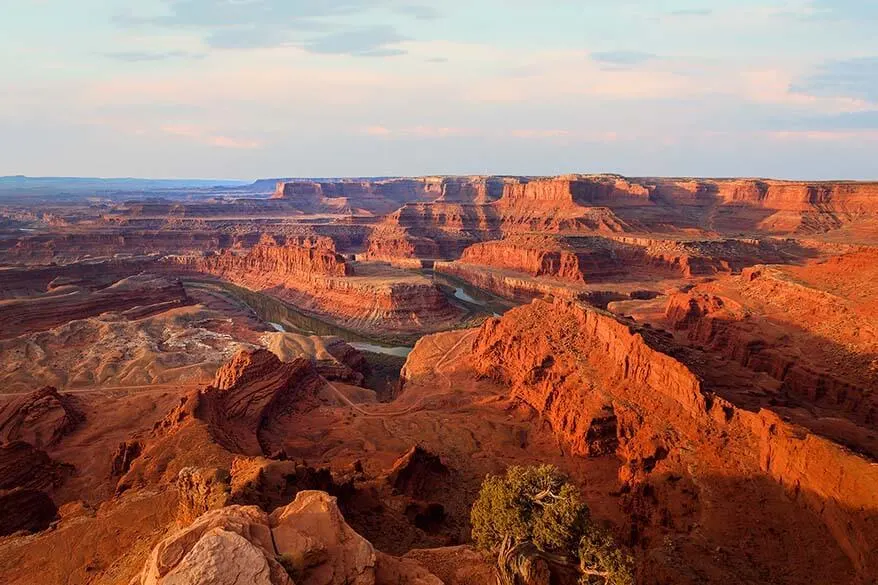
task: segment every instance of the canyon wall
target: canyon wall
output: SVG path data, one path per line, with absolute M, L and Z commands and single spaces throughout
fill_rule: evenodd
M 164 266 L 171 271 L 185 271 L 212 275 L 253 290 L 263 290 L 292 303 L 305 311 L 327 316 L 340 325 L 358 331 L 378 334 L 406 334 L 452 326 L 459 312 L 448 303 L 442 292 L 426 278 L 390 268 L 372 267 L 361 273 L 341 256 L 327 249 L 288 244 L 283 246 L 264 243 L 253 247 L 249 252 L 237 254 L 231 251 L 199 257 L 191 256 L 168 257 Z
M 438 198 L 442 192 L 442 182 L 440 178 L 425 177 L 409 179 L 404 178 L 369 180 L 311 181 L 297 181 L 279 182 L 272 199 L 289 202 L 306 213 L 362 213 L 384 215 L 408 202 L 429 201 Z
M 614 246 L 612 241 L 595 238 L 588 238 L 588 245 L 582 245 L 584 238 L 579 238 L 580 247 L 575 248 L 567 240 L 545 236 L 531 235 L 527 236 L 511 236 L 502 240 L 476 244 L 466 249 L 460 259 L 461 263 L 498 267 L 523 272 L 535 277 L 546 276 L 574 282 L 583 282 L 623 274 L 623 270 L 613 251 Z
M 725 180 L 696 180 L 649 179 L 643 180 L 652 190 L 654 199 L 677 206 L 700 209 L 707 228 L 722 232 L 755 231 L 781 234 L 800 233 L 820 233 L 839 228 L 851 223 L 866 220 L 874 221 L 878 216 L 878 183 L 854 182 L 800 182 L 753 179 Z
M 745 409 L 715 393 L 691 368 L 675 357 L 679 352 L 667 336 L 649 329 L 637 329 L 607 314 L 572 303 L 536 301 L 485 323 L 473 345 L 473 363 L 478 372 L 508 384 L 512 392 L 548 421 L 573 454 L 591 455 L 615 451 L 624 461 L 619 477 L 628 484 L 645 526 L 634 526 L 635 533 L 648 536 L 658 530 L 648 519 L 662 517 L 661 506 L 672 506 L 682 477 L 700 538 L 715 538 L 724 546 L 735 547 L 721 508 L 733 509 L 737 503 L 748 507 L 748 523 L 765 514 L 795 514 L 786 519 L 793 526 L 796 513 L 784 509 L 781 500 L 773 510 L 774 486 L 778 486 L 818 523 L 803 526 L 796 538 L 805 556 L 820 542 L 823 525 L 864 583 L 878 576 L 878 561 L 872 551 L 878 535 L 878 465 L 813 432 L 786 422 L 768 408 Z M 802 570 L 798 563 L 789 557 L 781 570 Z M 761 490 L 763 501 L 760 505 L 752 492 Z
M 287 245 L 273 245 L 264 243 L 253 247 L 245 255 L 226 250 L 219 254 L 192 259 L 197 270 L 221 276 L 232 275 L 248 272 L 264 272 L 279 280 L 296 278 L 307 279 L 313 275 L 332 276 L 349 276 L 353 274 L 353 270 L 343 257 L 326 248 L 298 245 L 303 242 L 292 242 Z
M 530 299 L 547 294 L 565 297 L 575 296 L 579 285 L 612 281 L 616 282 L 699 277 L 733 273 L 746 267 L 765 262 L 788 262 L 801 259 L 816 252 L 786 239 L 765 241 L 726 239 L 704 240 L 675 240 L 620 235 L 611 237 L 522 234 L 510 234 L 501 240 L 478 243 L 466 248 L 457 262 L 435 262 L 434 270 L 455 276 L 501 296 L 517 300 Z M 565 290 L 564 283 L 572 289 Z
M 878 401 L 872 392 L 878 385 L 878 328 L 876 324 L 875 280 L 878 276 L 875 251 L 861 251 L 799 266 L 755 266 L 744 270 L 741 276 L 698 285 L 690 291 L 671 296 L 666 309 L 667 324 L 693 346 L 702 348 L 753 371 L 762 373 L 778 382 L 777 401 L 804 402 L 828 415 L 845 418 L 874 429 L 878 421 Z M 878 454 L 878 445 L 869 449 Z

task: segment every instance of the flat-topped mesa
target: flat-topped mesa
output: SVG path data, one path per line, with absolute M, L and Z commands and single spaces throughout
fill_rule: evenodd
M 801 411 L 794 420 L 808 428 L 790 422 L 773 411 L 770 392 L 760 402 L 749 394 L 727 394 L 727 390 L 709 385 L 696 370 L 703 359 L 680 349 L 669 335 L 646 328 L 638 328 L 611 315 L 571 302 L 537 301 L 485 322 L 473 343 L 472 363 L 477 372 L 507 384 L 512 394 L 535 409 L 575 455 L 599 455 L 613 450 L 625 461 L 619 476 L 636 495 L 644 482 L 650 497 L 641 505 L 657 508 L 655 524 L 634 527 L 660 539 L 662 513 L 669 513 L 680 496 L 678 481 L 688 486 L 698 521 L 718 544 L 738 537 L 725 530 L 749 532 L 747 527 L 732 528 L 727 520 L 745 505 L 752 522 L 763 515 L 797 524 L 796 538 L 804 551 L 820 542 L 832 542 L 833 554 L 846 557 L 851 571 L 866 582 L 878 576 L 878 560 L 873 553 L 878 533 L 878 466 L 872 458 L 856 454 L 827 438 L 821 429 L 829 422 Z M 712 527 L 717 522 L 725 528 L 716 532 Z M 606 433 L 615 427 L 615 441 Z M 729 370 L 732 377 L 743 374 Z
M 842 212 L 857 213 L 878 213 L 878 183 L 828 182 L 793 182 L 770 180 L 732 180 L 709 182 L 726 204 L 738 202 L 756 204 L 773 209 L 795 211 L 809 211 L 822 206 Z
M 585 205 L 593 206 L 606 205 L 650 205 L 650 190 L 642 185 L 630 182 L 619 176 L 591 176 L 569 175 L 549 178 L 523 179 L 506 183 L 503 188 L 503 202 L 509 204 L 520 204 L 525 202 L 529 204 L 560 206 Z
M 504 185 L 512 179 L 498 177 L 447 177 L 442 180 L 442 187 L 440 201 L 451 202 L 464 202 L 478 204 L 486 204 L 498 200 L 503 196 Z
M 621 218 L 615 211 L 628 208 L 637 209 L 654 207 L 648 196 L 648 192 L 639 185 L 632 185 L 621 179 L 613 177 L 587 178 L 572 176 L 566 177 L 531 179 L 521 179 L 505 183 L 503 197 L 491 205 L 498 217 L 497 224 L 504 233 L 536 231 L 557 233 L 562 232 L 586 232 L 613 233 L 628 232 L 638 225 L 639 220 L 630 213 L 628 218 Z
M 293 240 L 284 245 L 277 245 L 264 240 L 244 254 L 228 250 L 215 254 L 194 258 L 173 258 L 172 261 L 195 270 L 234 280 L 248 275 L 255 278 L 269 278 L 282 282 L 288 278 L 308 278 L 316 275 L 342 277 L 354 274 L 352 266 L 345 262 L 345 258 L 331 250 L 309 245 L 298 245 L 305 242 Z
M 523 272 L 533 276 L 546 276 L 574 282 L 584 282 L 619 274 L 623 272 L 612 250 L 612 242 L 598 238 L 589 239 L 607 243 L 603 245 L 598 244 L 588 249 L 576 249 L 564 238 L 534 235 L 514 235 L 501 240 L 476 244 L 466 249 L 460 259 L 461 263 L 489 266 Z
M 379 259 L 386 258 L 457 258 L 468 245 L 481 240 L 500 236 L 499 218 L 493 206 L 453 201 L 439 201 L 434 203 L 413 203 L 404 205 L 386 218 L 384 222 L 375 228 L 369 238 L 366 257 Z
M 878 182 L 805 182 L 751 179 L 714 180 L 710 179 L 644 179 L 641 181 L 653 190 L 653 199 L 677 206 L 700 207 L 705 214 L 706 227 L 722 232 L 749 230 L 777 233 L 818 233 L 836 229 L 853 222 L 878 218 Z
M 307 213 L 352 213 L 385 214 L 408 202 L 429 201 L 439 197 L 442 190 L 442 179 L 433 177 L 417 178 L 371 179 L 354 179 L 318 181 L 303 180 L 278 182 L 272 198 L 288 201 Z

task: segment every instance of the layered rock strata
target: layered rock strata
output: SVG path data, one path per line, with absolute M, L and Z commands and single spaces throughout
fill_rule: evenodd
M 458 311 L 449 304 L 440 290 L 427 279 L 391 268 L 371 267 L 354 268 L 341 256 L 325 249 L 290 246 L 258 245 L 243 255 L 230 252 L 202 257 L 178 257 L 167 260 L 167 269 L 189 271 L 213 275 L 254 290 L 266 290 L 306 311 L 328 316 L 342 326 L 361 331 L 392 334 L 435 329 L 452 324 L 458 316 Z
M 751 482 L 747 492 L 762 490 L 772 494 L 772 486 L 783 486 L 789 496 L 831 534 L 836 547 L 845 554 L 854 572 L 867 581 L 878 574 L 870 543 L 876 542 L 875 521 L 878 514 L 878 469 L 874 460 L 854 453 L 815 432 L 785 421 L 770 409 L 767 395 L 762 409 L 751 402 L 744 407 L 718 393 L 694 370 L 679 359 L 673 341 L 648 329 L 638 330 L 612 316 L 571 303 L 537 301 L 484 324 L 473 346 L 473 363 L 478 371 L 507 383 L 515 394 L 542 415 L 575 454 L 588 455 L 612 446 L 602 438 L 615 428 L 618 445 L 616 452 L 625 461 L 620 477 L 628 483 L 633 494 L 642 494 L 644 484 L 652 496 L 632 498 L 632 506 L 647 506 L 634 516 L 644 518 L 646 534 L 653 533 L 650 508 L 669 504 L 679 477 L 690 483 L 705 534 L 711 534 L 712 510 L 734 505 L 736 482 Z M 814 538 L 822 538 L 813 523 L 807 531 Z M 728 527 L 715 529 L 717 538 Z M 753 514 L 773 513 L 755 508 Z M 723 504 L 717 497 L 731 498 Z

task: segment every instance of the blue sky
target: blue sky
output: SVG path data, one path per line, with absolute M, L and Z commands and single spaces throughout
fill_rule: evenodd
M 629 175 L 752 176 L 878 179 L 878 40 L 878 2 L 867 0 L 215 0 L 0 0 L 3 29 L 0 41 L 0 174 L 171 177 L 226 177 L 402 175 L 441 173 L 551 174 L 569 172 L 618 172 Z

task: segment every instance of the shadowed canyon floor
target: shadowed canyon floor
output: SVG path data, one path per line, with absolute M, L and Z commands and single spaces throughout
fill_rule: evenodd
M 473 547 L 469 513 L 485 477 L 515 465 L 553 464 L 570 476 L 593 515 L 635 557 L 637 584 L 869 584 L 878 579 L 878 186 L 870 183 L 638 178 L 602 175 L 558 177 L 446 177 L 278 182 L 275 190 L 175 199 L 133 195 L 100 200 L 71 197 L 41 204 L 28 198 L 0 201 L 0 582 L 21 585 L 220 583 L 430 585 L 493 584 L 494 557 Z

